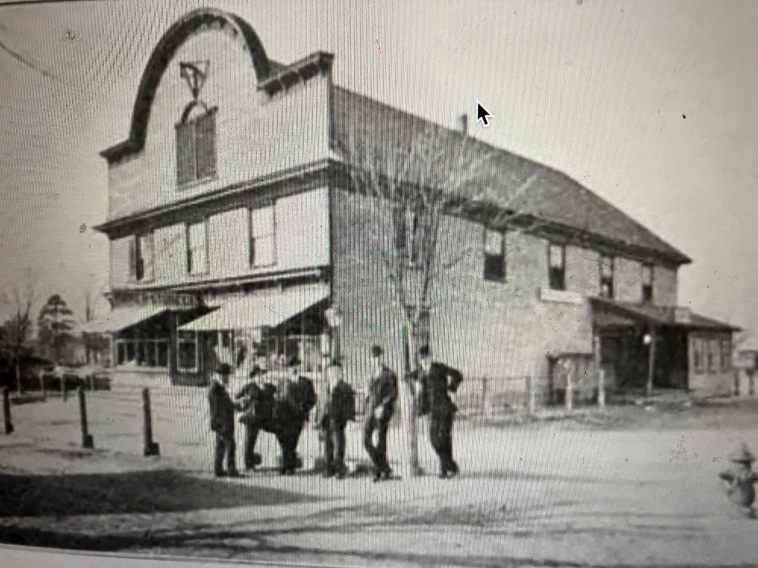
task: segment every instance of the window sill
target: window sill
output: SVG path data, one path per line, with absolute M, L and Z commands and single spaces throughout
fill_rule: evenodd
M 180 183 L 182 184 L 177 183 L 177 190 L 181 192 L 190 190 L 208 184 L 219 181 L 218 175 L 214 176 L 200 179 L 188 182 Z
M 542 287 L 540 290 L 540 300 L 544 302 L 564 303 L 578 305 L 583 303 L 584 299 L 579 293 L 565 290 L 555 290 L 548 287 Z

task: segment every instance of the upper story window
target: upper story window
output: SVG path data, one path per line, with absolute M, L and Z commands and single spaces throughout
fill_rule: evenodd
M 273 205 L 250 210 L 250 224 L 249 261 L 250 267 L 258 267 L 274 265 L 276 261 L 275 220 L 275 207 Z
M 505 233 L 500 231 L 495 231 L 485 230 L 484 239 L 484 280 L 503 282 L 506 276 L 505 237 Z
M 548 249 L 549 284 L 551 289 L 558 290 L 565 290 L 566 286 L 565 277 L 565 246 L 561 245 L 549 244 Z
M 176 128 L 177 176 L 177 182 L 180 186 L 201 180 L 213 179 L 216 174 L 216 110 L 212 109 L 206 113 L 196 118 L 179 123 Z
M 614 294 L 614 290 L 613 286 L 614 280 L 614 258 L 607 256 L 602 256 L 599 261 L 600 283 L 600 297 L 613 298 Z
M 642 291 L 642 301 L 652 301 L 653 297 L 653 265 L 649 264 L 643 264 L 641 269 Z
M 187 269 L 190 274 L 203 274 L 207 272 L 208 266 L 207 243 L 207 223 L 205 220 L 200 222 L 188 225 L 187 234 Z
M 152 232 L 137 236 L 129 242 L 129 258 L 130 280 L 139 282 L 152 280 L 154 276 L 154 265 L 153 260 L 154 254 L 154 237 Z

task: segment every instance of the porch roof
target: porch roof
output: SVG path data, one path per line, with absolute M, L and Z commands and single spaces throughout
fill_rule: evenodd
M 598 327 L 627 326 L 642 322 L 648 325 L 678 327 L 686 329 L 731 332 L 741 331 L 739 327 L 697 314 L 685 309 L 686 319 L 680 319 L 677 313 L 684 308 L 672 306 L 658 306 L 650 304 L 641 304 L 626 302 L 604 298 L 592 298 L 593 323 Z
M 83 333 L 116 333 L 141 322 L 159 315 L 169 310 L 168 306 L 159 305 L 157 306 L 133 306 L 116 308 L 103 317 L 97 319 L 83 324 L 79 327 L 79 331 Z
M 178 329 L 192 331 L 217 331 L 255 329 L 265 327 L 275 327 L 283 323 L 329 297 L 329 288 L 325 285 L 301 287 L 280 293 L 263 295 L 250 293 L 240 298 L 228 301 L 215 311 L 179 327 Z

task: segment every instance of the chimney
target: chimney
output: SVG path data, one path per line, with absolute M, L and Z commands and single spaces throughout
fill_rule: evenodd
M 467 114 L 463 114 L 459 116 L 458 122 L 459 126 L 459 130 L 465 135 L 468 136 L 468 118 Z

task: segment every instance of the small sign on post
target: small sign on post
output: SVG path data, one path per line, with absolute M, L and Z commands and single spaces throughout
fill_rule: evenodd
M 144 427 L 144 456 L 159 456 L 159 445 L 153 441 L 150 395 L 148 388 L 144 388 L 142 393 L 143 397 Z
M 80 413 L 82 440 L 82 447 L 86 449 L 92 449 L 94 446 L 93 437 L 88 432 L 86 402 L 84 386 L 78 386 L 78 393 Z
M 14 429 L 11 418 L 11 411 L 9 395 L 9 390 L 7 386 L 3 390 L 3 410 L 4 416 L 5 434 L 9 435 L 13 433 Z

